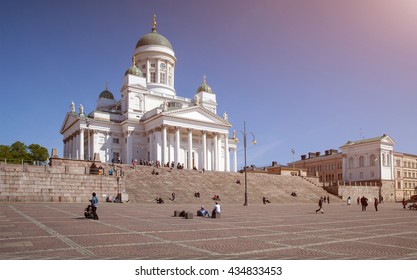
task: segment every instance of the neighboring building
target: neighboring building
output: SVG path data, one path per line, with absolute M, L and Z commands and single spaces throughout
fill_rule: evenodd
M 396 198 L 402 198 L 409 199 L 412 195 L 417 194 L 417 155 L 402 153 L 394 152 L 394 164 L 395 186 Z
M 140 38 L 136 45 L 131 67 L 127 69 L 122 81 L 121 100 L 116 100 L 113 94 L 106 88 L 99 96 L 96 109 L 89 114 L 85 114 L 83 106 L 79 104 L 79 112 L 77 113 L 73 102 L 59 132 L 63 135 L 64 148 L 63 157 L 90 161 L 95 154 L 99 154 L 101 161 L 130 163 L 134 160 L 165 164 L 183 165 L 187 169 L 200 169 L 222 171 L 237 171 L 236 143 L 229 136 L 229 131 L 232 127 L 225 112 L 221 118 L 217 114 L 217 106 L 216 95 L 207 83 L 205 77 L 192 99 L 188 98 L 177 96 L 174 86 L 175 77 L 176 57 L 172 46 L 168 39 L 157 32 L 155 16 L 154 17 L 151 32 Z M 233 157 L 233 168 L 230 166 Z
M 394 199 L 398 201 L 404 198 L 408 198 L 412 195 L 417 193 L 417 155 L 394 152 L 395 141 L 389 136 L 384 134 L 384 135 L 377 137 L 355 141 L 349 141 L 340 147 L 340 152 L 334 149 L 326 150 L 324 156 L 318 152 L 308 153 L 308 155 L 302 155 L 300 160 L 288 164 L 288 166 L 293 166 L 298 169 L 306 169 L 307 176 L 316 177 L 326 186 L 333 185 L 376 186 L 380 187 L 380 195 L 390 200 Z

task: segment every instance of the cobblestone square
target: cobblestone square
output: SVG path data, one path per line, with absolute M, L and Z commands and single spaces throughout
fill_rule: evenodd
M 174 217 L 174 211 L 180 209 L 195 213 L 201 205 L 168 203 L 163 205 L 131 203 L 119 204 L 102 202 L 97 210 L 100 220 L 96 221 L 83 218 L 84 204 L 48 203 L 18 204 L 6 203 L 0 204 L 0 260 L 40 259 L 75 260 L 81 259 L 98 260 L 110 259 L 185 260 L 217 259 L 232 260 L 270 259 L 275 260 L 417 260 L 417 211 L 402 209 L 401 204 L 387 203 L 381 204 L 378 212 L 369 207 L 366 212 L 362 212 L 360 206 L 354 205 L 348 206 L 343 202 L 325 204 L 325 214 L 315 213 L 317 205 L 312 203 L 294 204 L 256 204 L 245 206 L 234 204 L 222 204 L 222 215 L 220 219 L 205 218 L 194 215 L 193 219 Z

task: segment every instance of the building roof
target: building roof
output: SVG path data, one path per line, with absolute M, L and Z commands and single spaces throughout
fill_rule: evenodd
M 384 134 L 381 136 L 370 138 L 353 141 L 349 140 L 346 144 L 343 145 L 339 148 L 343 148 L 348 147 L 354 145 L 370 143 L 375 142 L 380 142 L 385 140 L 387 142 L 391 142 L 392 144 L 396 144 L 395 143 L 392 138 L 385 134 Z
M 158 45 L 167 47 L 173 50 L 172 44 L 170 42 L 167 38 L 162 35 L 157 33 L 156 24 L 156 16 L 154 15 L 153 19 L 152 28 L 152 32 L 149 33 L 145 35 L 140 39 L 139 40 L 136 45 L 136 48 L 147 45 Z

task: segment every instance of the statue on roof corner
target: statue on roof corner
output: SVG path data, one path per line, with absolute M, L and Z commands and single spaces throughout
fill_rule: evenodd
M 75 112 L 75 105 L 73 101 L 72 100 L 70 107 L 70 111 L 71 113 Z
M 224 119 L 224 120 L 228 121 L 228 115 L 225 111 L 223 115 Z
M 80 104 L 79 109 L 79 114 L 82 115 L 84 114 L 84 109 L 82 104 Z

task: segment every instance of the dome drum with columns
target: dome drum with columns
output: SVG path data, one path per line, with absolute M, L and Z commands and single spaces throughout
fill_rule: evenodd
M 176 57 L 172 45 L 167 38 L 157 32 L 155 15 L 152 24 L 152 31 L 141 38 L 137 43 L 131 65 L 126 71 L 122 80 L 121 99 L 117 100 L 107 88 L 99 94 L 96 109 L 87 115 L 81 105 L 83 112 L 76 112 L 74 103 L 66 116 L 60 131 L 63 136 L 65 158 L 89 160 L 97 153 L 103 162 L 117 162 L 130 163 L 134 160 L 165 164 L 183 165 L 187 169 L 200 169 L 222 171 L 237 171 L 237 163 L 236 142 L 229 137 L 230 124 L 226 113 L 221 117 L 217 115 L 216 95 L 206 81 L 206 77 L 191 98 L 177 96 L 174 85 Z

